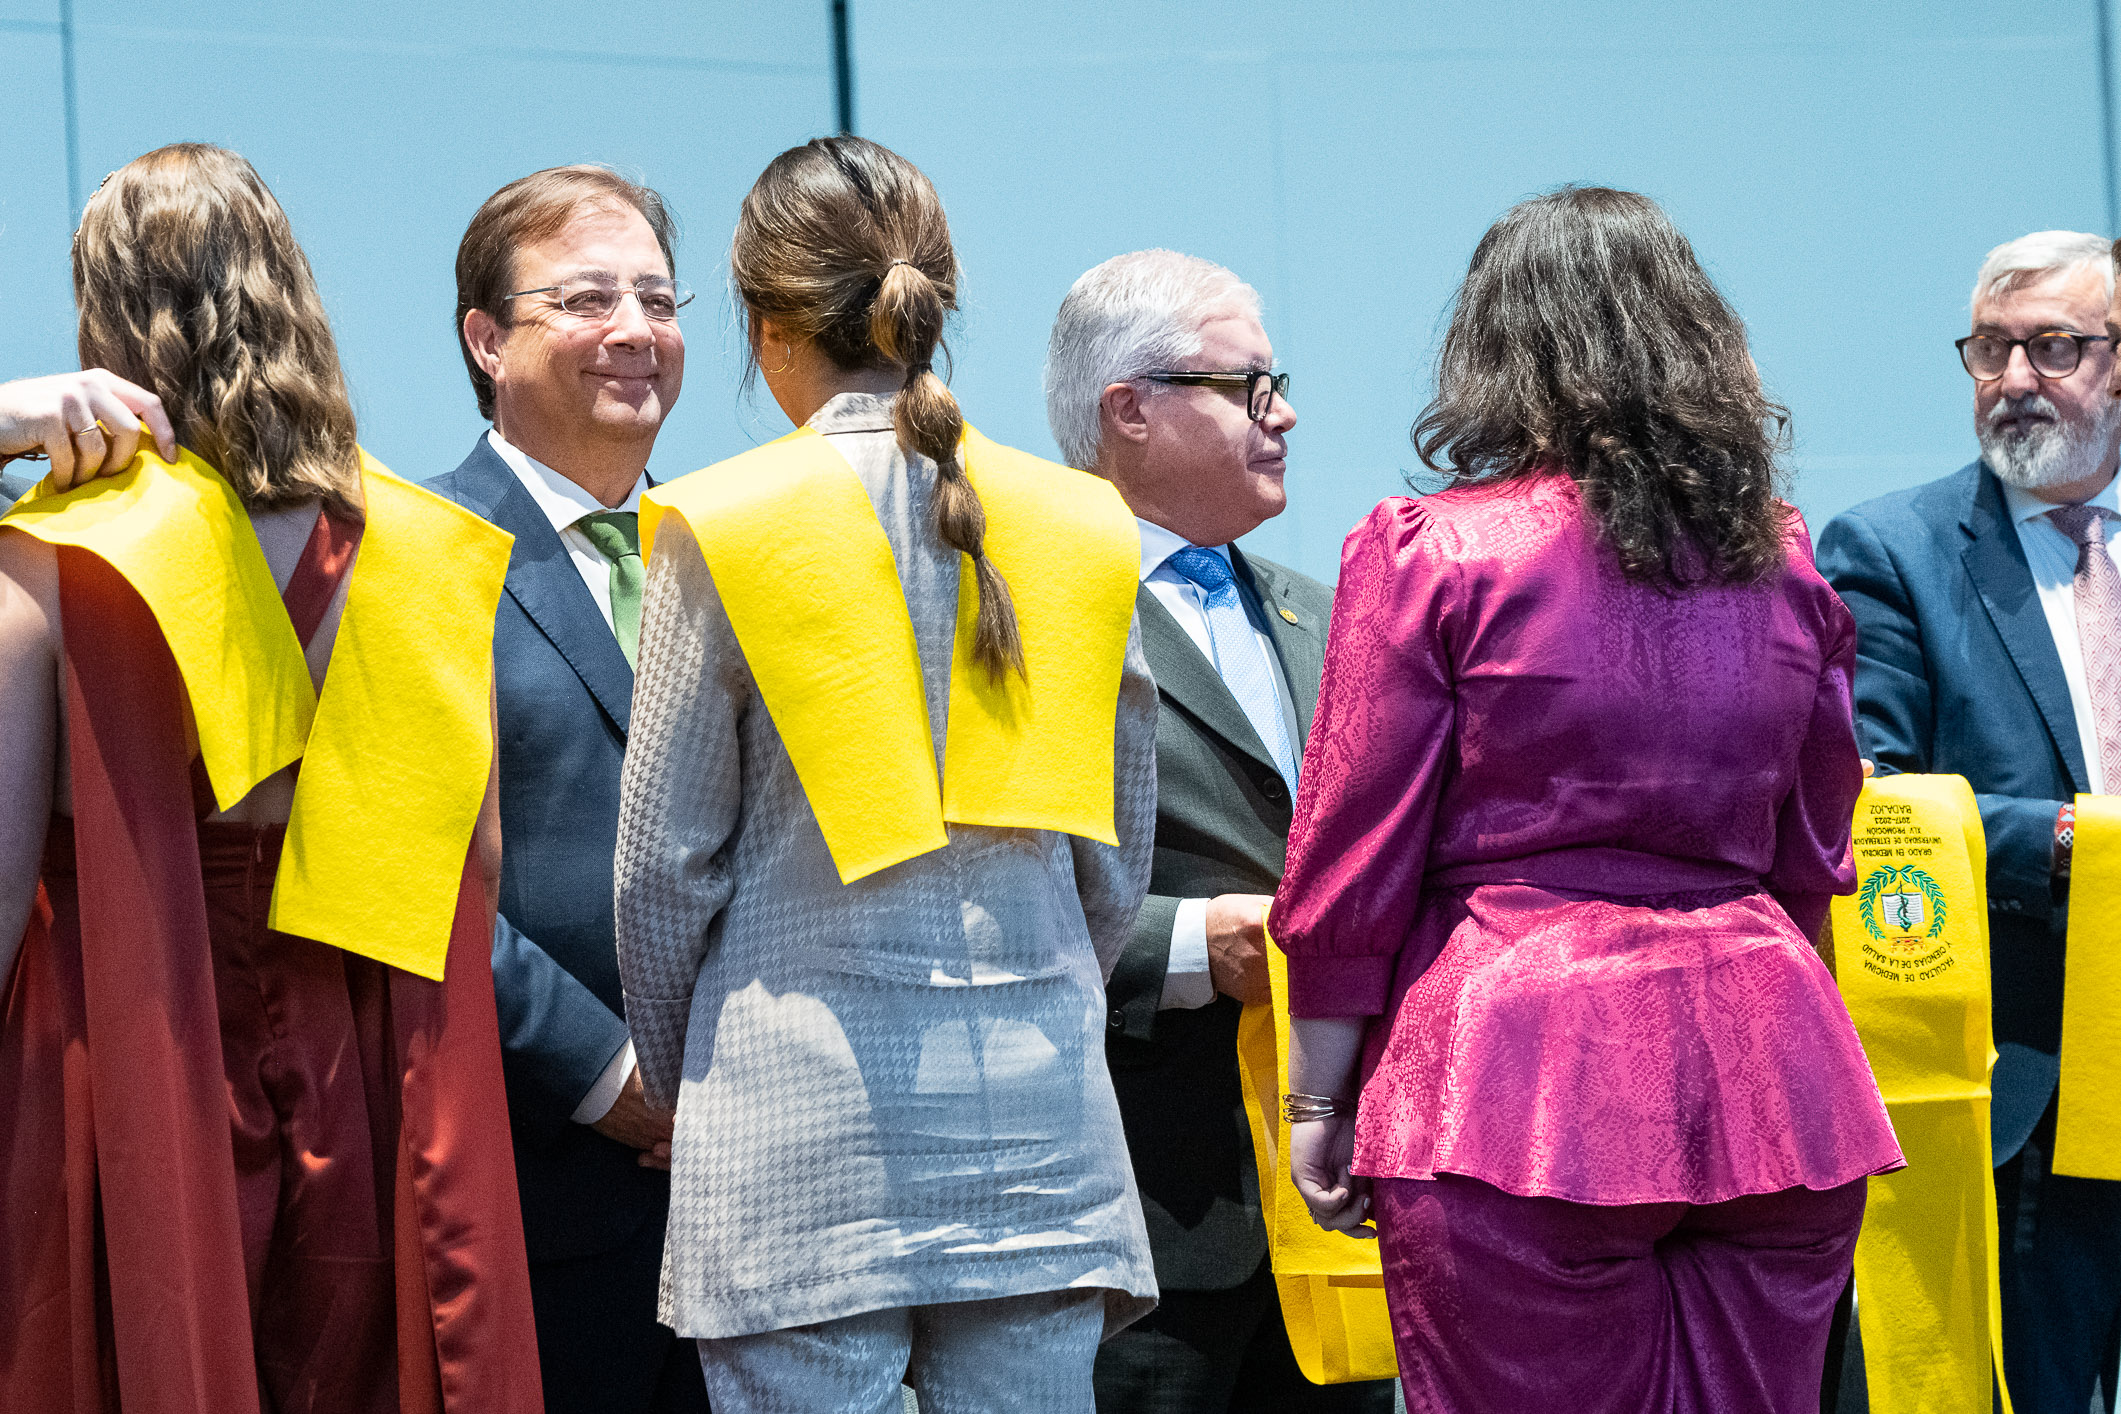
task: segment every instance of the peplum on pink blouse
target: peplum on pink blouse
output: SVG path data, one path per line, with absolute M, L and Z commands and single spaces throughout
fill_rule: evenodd
M 1271 911 L 1271 931 L 1289 956 L 1291 1013 L 1300 1017 L 1372 1016 L 1357 1129 L 1357 1173 L 1420 1179 L 1456 1172 L 1513 1192 L 1589 1203 L 1710 1202 L 1797 1186 L 1823 1190 L 1903 1164 L 1871 1072 L 1832 978 L 1809 944 L 1832 894 L 1854 889 L 1849 829 L 1862 778 L 1852 722 L 1853 618 L 1813 568 L 1808 535 L 1793 511 L 1787 568 L 1761 584 L 1672 594 L 1626 580 L 1586 520 L 1574 481 L 1558 474 L 1381 503 L 1345 542 L 1319 705 L 1305 755 L 1286 874 Z

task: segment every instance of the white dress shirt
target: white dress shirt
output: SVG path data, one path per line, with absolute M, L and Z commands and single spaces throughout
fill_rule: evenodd
M 640 497 L 650 487 L 644 471 L 620 507 L 606 507 L 581 486 L 527 455 L 494 430 L 488 432 L 489 444 L 515 474 L 560 537 L 608 627 L 613 623 L 609 588 L 611 563 L 578 526 L 583 518 L 610 510 L 638 512 Z M 571 1115 L 574 1122 L 594 1125 L 609 1112 L 635 1068 L 635 1051 L 630 1039 L 614 1056 Z
M 2077 544 L 2046 515 L 2059 507 L 2028 492 L 2006 484 L 2001 488 L 2029 567 L 2064 671 L 2087 774 L 2087 794 L 2106 794 L 2096 725 L 2077 628 L 2074 577 L 2079 553 Z M 2120 529 L 2113 514 L 2121 514 L 2121 477 L 2115 478 L 2085 503 L 2110 512 L 2101 523 L 2110 550 Z
M 1207 617 L 1205 591 L 1167 564 L 1170 556 L 1192 543 L 1163 527 L 1137 517 L 1142 546 L 1140 580 L 1186 632 L 1220 677 L 1223 671 L 1217 661 Z M 1182 899 L 1175 918 L 1166 979 L 1160 998 L 1159 1009 L 1192 1009 L 1206 1005 L 1216 996 L 1209 965 L 1206 934 L 1207 899 Z M 1302 742 L 1293 695 L 1271 638 L 1254 624 L 1254 636 L 1272 674 L 1290 743 Z M 1228 561 L 1228 546 L 1204 547 Z
M 516 475 L 560 537 L 607 625 L 612 623 L 609 583 L 612 562 L 599 552 L 578 524 L 585 517 L 610 511 L 638 513 L 640 498 L 650 487 L 645 471 L 637 480 L 623 504 L 607 508 L 581 486 L 515 447 L 496 430 L 488 432 L 489 443 Z

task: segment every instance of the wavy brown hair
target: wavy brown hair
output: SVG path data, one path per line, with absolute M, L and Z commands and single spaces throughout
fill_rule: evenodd
M 984 552 L 985 515 L 960 459 L 963 416 L 948 386 L 932 369 L 947 315 L 955 309 L 959 271 L 941 201 L 923 172 L 895 152 L 857 136 L 823 137 L 784 152 L 770 163 L 744 200 L 731 249 L 732 286 L 748 313 L 754 360 L 762 319 L 771 318 L 794 337 L 812 342 L 841 369 L 903 368 L 906 381 L 894 400 L 894 422 L 900 446 L 937 465 L 937 528 L 943 541 L 972 559 L 979 598 L 973 645 L 974 659 L 995 678 L 1025 670 L 1021 640 L 1008 586 Z
M 355 420 L 332 333 L 307 261 L 278 202 L 246 159 L 222 148 L 185 142 L 149 151 L 112 175 L 90 199 L 74 240 L 73 275 L 81 366 L 105 368 L 156 393 L 166 409 L 179 441 L 225 476 L 247 508 L 259 511 L 317 498 L 342 515 L 359 518 L 361 502 Z
M 1691 246 L 1656 203 L 1638 193 L 1574 185 L 1517 205 L 1483 235 L 1457 296 L 1438 364 L 1436 394 L 1412 430 L 1422 463 L 1457 485 L 1490 484 L 1559 468 L 1578 482 L 1588 514 L 1629 578 L 1676 590 L 1700 583 L 1754 583 L 1782 567 L 1790 508 L 1780 500 L 1788 413 L 1764 393 L 1738 316 L 1699 265 Z

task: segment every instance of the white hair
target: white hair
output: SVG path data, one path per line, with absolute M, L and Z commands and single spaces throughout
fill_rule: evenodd
M 2113 243 L 2103 237 L 2073 231 L 2051 230 L 2028 234 L 1999 246 L 1989 252 L 1976 278 L 1971 303 L 2000 297 L 2055 276 L 2071 273 L 2096 261 L 2102 273 L 2106 297 L 2110 303 L 2114 288 Z
M 1262 310 L 1258 294 L 1229 270 L 1206 260 L 1167 250 L 1153 249 L 1113 257 L 1080 276 L 1062 302 L 1051 334 L 1043 379 L 1050 428 L 1069 465 L 1090 470 L 1097 462 L 1101 441 L 1101 397 L 1106 386 L 1136 378 L 1152 370 L 1173 368 L 1198 355 L 1203 345 L 1202 326 L 1212 317 L 1233 312 L 1257 318 Z

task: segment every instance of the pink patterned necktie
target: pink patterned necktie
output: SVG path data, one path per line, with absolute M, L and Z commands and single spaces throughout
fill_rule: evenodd
M 2073 586 L 2076 621 L 2106 791 L 2121 792 L 2121 575 L 2107 547 L 2103 522 L 2109 513 L 2097 507 L 2079 505 L 2062 507 L 2047 513 L 2052 522 L 2080 547 Z

